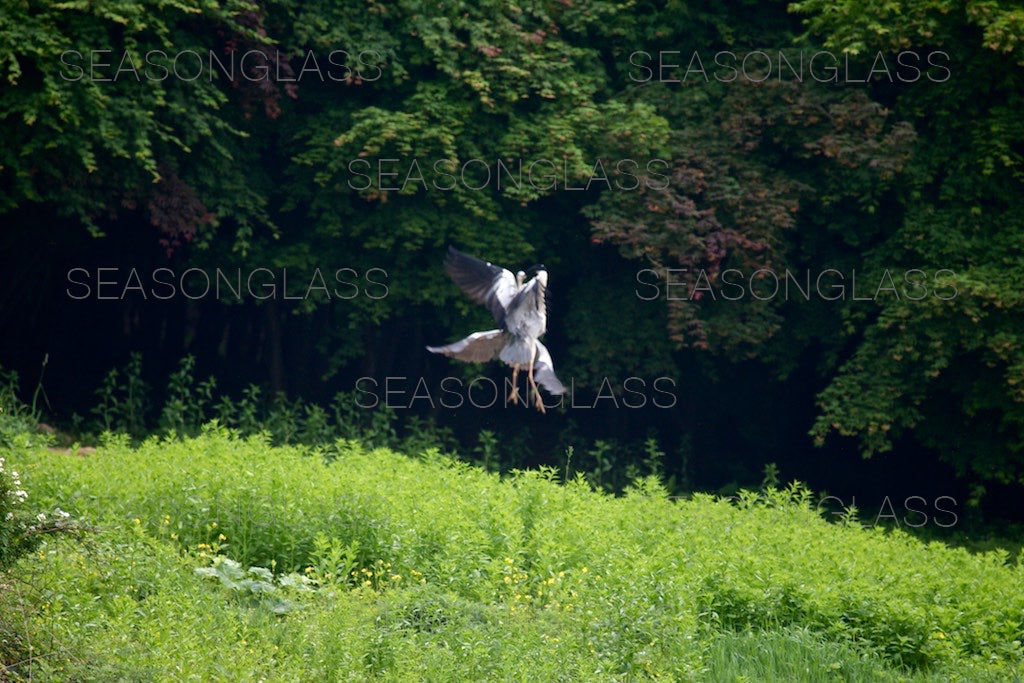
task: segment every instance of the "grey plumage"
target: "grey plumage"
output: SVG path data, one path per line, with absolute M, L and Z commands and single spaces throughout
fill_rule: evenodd
M 475 333 L 461 340 L 445 346 L 436 347 L 428 346 L 426 350 L 469 362 L 484 362 L 498 358 L 513 368 L 513 386 L 510 398 L 515 403 L 518 399 L 516 385 L 519 369 L 526 367 L 528 372 L 528 381 L 535 394 L 535 406 L 544 413 L 544 407 L 537 388 L 537 382 L 553 395 L 565 394 L 567 390 L 555 374 L 550 354 L 538 338 L 546 332 L 547 311 L 545 299 L 547 284 L 547 270 L 538 265 L 535 276 L 526 281 L 526 273 L 520 271 L 515 275 L 506 269 L 468 255 L 450 247 L 445 262 L 445 270 L 462 291 L 474 301 L 483 305 L 491 312 L 499 328 Z

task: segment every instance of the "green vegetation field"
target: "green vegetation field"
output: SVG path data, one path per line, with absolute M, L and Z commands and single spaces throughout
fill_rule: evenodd
M 704 496 L 672 501 L 653 479 L 616 498 L 594 491 L 581 479 L 564 483 L 560 471 L 525 472 L 505 479 L 428 451 L 415 457 L 339 441 L 329 463 L 316 449 L 270 446 L 264 438 L 242 438 L 210 426 L 202 436 L 187 441 L 150 439 L 137 448 L 117 438 L 85 456 L 28 447 L 7 448 L 3 455 L 19 472 L 34 510 L 62 509 L 95 528 L 81 540 L 55 535 L 13 565 L 0 590 L 0 644 L 7 677 L 16 680 L 640 680 L 1020 680 L 1024 665 L 1024 566 L 1002 552 L 977 555 L 895 533 L 824 522 L 799 488 L 746 495 L 738 504 Z

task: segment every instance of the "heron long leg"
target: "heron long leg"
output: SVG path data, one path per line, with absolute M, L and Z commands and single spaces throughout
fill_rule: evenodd
M 528 369 L 528 382 L 534 393 L 534 405 L 541 413 L 546 413 L 546 410 L 539 392 L 539 389 L 533 377 L 534 367 L 537 354 L 537 349 L 534 347 L 529 368 Z
M 508 401 L 514 404 L 518 403 L 519 396 L 518 395 L 518 381 L 519 365 L 513 365 L 512 384 L 507 400 Z

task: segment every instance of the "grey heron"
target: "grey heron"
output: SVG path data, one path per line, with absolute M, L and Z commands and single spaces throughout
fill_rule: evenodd
M 528 281 L 526 272 L 520 271 L 514 276 L 509 270 L 466 254 L 450 246 L 445 261 L 445 270 L 458 287 L 474 301 L 483 305 L 491 312 L 499 328 L 471 334 L 462 340 L 440 347 L 426 346 L 428 351 L 468 362 L 485 362 L 498 358 L 513 368 L 510 401 L 518 402 L 517 382 L 520 369 L 526 366 L 529 387 L 533 389 L 535 408 L 546 413 L 537 384 L 542 385 L 551 395 L 563 395 L 567 390 L 555 374 L 550 353 L 538 339 L 546 332 L 546 305 L 547 271 L 542 264 L 529 269 L 533 275 Z

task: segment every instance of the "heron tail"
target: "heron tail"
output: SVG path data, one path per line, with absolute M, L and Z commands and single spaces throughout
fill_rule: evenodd
M 533 359 L 533 347 L 527 340 L 521 337 L 512 337 L 510 341 L 500 351 L 499 358 L 506 363 L 510 365 L 529 365 Z

